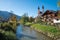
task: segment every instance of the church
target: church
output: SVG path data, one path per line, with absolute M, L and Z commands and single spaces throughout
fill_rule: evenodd
M 40 7 L 38 5 L 38 14 L 36 18 L 35 17 L 35 22 L 38 21 L 36 20 L 40 18 L 41 20 L 40 21 L 48 23 L 46 24 L 54 25 L 53 20 L 54 19 L 60 19 L 60 10 L 56 11 L 52 10 L 48 10 L 44 11 L 44 6 L 42 6 L 42 11 L 40 11 Z

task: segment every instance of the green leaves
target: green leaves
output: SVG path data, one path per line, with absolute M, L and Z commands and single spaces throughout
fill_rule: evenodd
M 60 7 L 60 0 L 57 4 L 58 7 Z

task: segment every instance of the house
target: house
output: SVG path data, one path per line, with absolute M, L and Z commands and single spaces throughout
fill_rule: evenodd
M 46 23 L 47 21 L 47 24 L 55 25 L 54 24 L 53 20 L 54 22 L 54 18 L 55 20 L 60 19 L 60 11 L 59 11 L 47 10 L 47 12 L 46 10 L 42 16 L 43 17 L 42 21 L 43 19 Z
M 60 10 L 58 10 L 57 13 L 58 18 L 60 18 Z
M 60 10 L 56 11 L 50 10 L 46 10 L 44 13 L 44 6 L 42 6 L 42 11 L 40 11 L 39 5 L 38 7 L 38 15 L 35 19 L 35 23 L 37 20 L 37 19 L 41 18 L 42 23 L 43 22 L 46 22 L 47 24 L 54 25 L 53 19 L 54 20 L 55 19 L 59 19 L 60 17 Z
M 47 12 L 46 10 L 42 16 L 43 17 L 42 21 L 43 19 L 46 23 L 47 21 L 47 25 L 48 24 L 54 25 L 53 20 L 56 16 L 57 18 L 56 11 L 51 10 L 47 10 Z

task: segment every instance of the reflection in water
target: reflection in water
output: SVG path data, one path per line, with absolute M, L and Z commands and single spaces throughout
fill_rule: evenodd
M 24 26 L 20 25 L 17 27 L 16 34 L 18 40 L 19 40 L 23 37 L 27 37 L 32 39 L 36 39 L 36 37 L 33 37 L 29 35 L 24 34 L 23 31 L 23 27 Z
M 29 27 L 24 27 L 21 25 L 20 24 L 17 28 L 16 33 L 17 39 L 20 40 L 53 40 L 51 38 L 47 37 L 42 34 L 37 32 Z

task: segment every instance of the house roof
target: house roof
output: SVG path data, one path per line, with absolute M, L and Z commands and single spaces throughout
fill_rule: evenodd
M 56 14 L 56 11 L 50 10 L 48 10 L 45 12 L 44 13 L 42 16 L 49 14 Z

